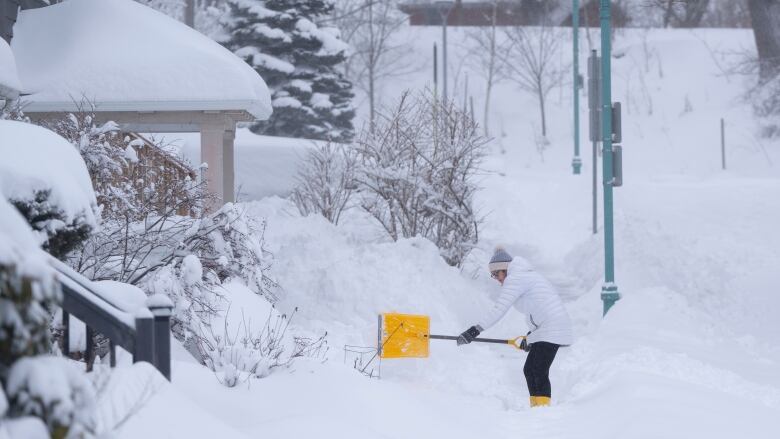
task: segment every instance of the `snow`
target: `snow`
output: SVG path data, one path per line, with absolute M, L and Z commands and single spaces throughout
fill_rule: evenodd
M 625 186 L 615 190 L 616 283 L 623 297 L 602 320 L 603 234 L 591 235 L 591 150 L 583 131 L 583 176 L 571 176 L 571 101 L 568 86 L 549 95 L 550 143 L 542 158 L 533 140 L 539 125 L 534 99 L 508 83 L 495 89 L 491 131 L 499 136 L 491 145 L 477 202 L 488 215 L 481 232 L 480 245 L 462 271 L 445 265 L 430 242 L 417 238 L 390 243 L 365 214 L 352 210 L 336 227 L 318 216 L 301 217 L 290 202 L 273 196 L 248 204 L 251 214 L 268 219 L 266 239 L 274 258 L 273 272 L 286 292 L 277 306 L 282 313 L 299 307 L 293 329 L 309 335 L 328 331 L 328 363 L 300 359 L 290 368 L 230 389 L 220 385 L 210 372 L 179 353 L 174 361 L 173 389 L 243 434 L 275 437 L 406 438 L 410 437 L 691 438 L 776 437 L 780 402 L 780 326 L 775 318 L 780 309 L 776 285 L 780 284 L 780 238 L 775 221 L 780 213 L 780 152 L 777 142 L 759 138 L 749 105 L 739 99 L 746 79 L 722 74 L 719 66 L 730 53 L 752 45 L 752 34 L 744 30 L 625 30 L 615 40 L 622 57 L 615 60 L 614 95 L 623 102 Z M 396 311 L 430 315 L 433 333 L 456 334 L 474 323 L 499 289 L 484 269 L 490 253 L 498 242 L 549 278 L 562 294 L 575 326 L 576 343 L 560 351 L 552 369 L 553 406 L 530 410 L 522 370 L 526 354 L 508 347 L 432 342 L 428 359 L 382 361 L 380 381 L 351 370 L 355 356 L 343 350 L 344 345 L 375 346 L 377 313 Z M 265 163 L 294 169 L 293 155 L 272 160 L 271 139 L 238 132 L 245 146 L 236 148 L 238 176 L 257 185 L 257 195 L 275 181 L 259 169 Z M 466 63 L 464 29 L 452 28 L 452 71 L 479 77 Z M 485 337 L 509 337 L 525 334 L 524 317 L 513 311 Z M 406 29 L 415 36 L 414 54 L 423 58 L 440 35 L 439 29 Z M 382 96 L 389 101 L 405 88 L 429 85 L 429 72 L 384 87 Z M 720 170 L 719 117 L 726 117 L 729 171 Z M 450 86 L 459 103 L 462 87 L 456 82 Z M 257 165 L 241 171 L 247 161 Z
M 591 235 L 591 150 L 583 131 L 583 176 L 571 175 L 571 97 L 567 87 L 552 92 L 548 103 L 549 145 L 542 155 L 534 142 L 539 126 L 533 98 L 505 82 L 495 89 L 491 131 L 497 135 L 484 166 L 477 203 L 487 216 L 480 235 L 480 244 L 462 269 L 447 266 L 429 241 L 419 238 L 390 242 L 367 215 L 353 209 L 335 226 L 315 215 L 302 217 L 290 202 L 273 195 L 285 195 L 293 185 L 296 164 L 312 142 L 257 136 L 242 128 L 236 137 L 237 186 L 247 193 L 249 214 L 267 219 L 266 244 L 274 257 L 273 274 L 285 291 L 275 308 L 234 278 L 222 286 L 230 311 L 211 323 L 217 335 L 236 334 L 248 321 L 255 325 L 298 308 L 290 332 L 314 338 L 328 331 L 328 360 L 298 359 L 290 369 L 269 370 L 230 389 L 219 383 L 230 370 L 212 371 L 199 364 L 174 340 L 173 382 L 168 384 L 148 365 L 119 366 L 98 406 L 106 425 L 115 425 L 126 413 L 137 411 L 117 432 L 117 437 L 328 437 L 351 438 L 482 437 L 731 439 L 735 437 L 776 438 L 780 411 L 780 323 L 778 216 L 780 212 L 780 144 L 755 136 L 758 129 L 748 104 L 739 99 L 747 79 L 721 74 L 730 53 L 752 45 L 752 35 L 747 30 L 623 30 L 616 38 L 614 97 L 624 103 L 624 187 L 615 190 L 616 286 L 623 297 L 602 319 L 603 245 L 601 211 L 598 235 Z M 498 243 L 548 277 L 560 291 L 575 325 L 576 343 L 560 350 L 552 369 L 553 405 L 530 410 L 522 370 L 526 354 L 508 346 L 432 342 L 430 358 L 381 361 L 381 380 L 367 378 L 352 367 L 358 356 L 343 349 L 347 345 L 375 347 L 377 313 L 394 311 L 430 315 L 433 333 L 454 335 L 476 322 L 500 290 L 485 269 L 490 252 Z M 465 52 L 464 29 L 452 28 L 452 71 L 478 78 Z M 524 317 L 513 310 L 485 337 L 512 337 L 525 334 Z M 440 36 L 438 29 L 406 29 L 417 36 L 412 55 L 422 59 Z M 402 89 L 429 86 L 429 71 L 384 87 L 382 97 L 389 101 Z M 728 171 L 720 170 L 719 118 L 727 118 Z M 197 137 L 180 136 L 183 155 L 198 158 Z M 458 75 L 451 85 L 455 100 L 462 101 Z M 188 263 L 185 275 L 197 280 L 197 265 Z M 368 368 L 380 371 L 376 359 Z
M 0 98 L 8 98 L 15 99 L 18 95 L 21 89 L 21 83 L 19 80 L 17 72 L 15 59 L 10 47 L 4 39 L 0 39 L 0 67 Z
M 295 79 L 291 81 L 290 82 L 290 86 L 298 89 L 304 92 L 311 93 L 312 91 L 312 85 L 311 81 L 308 81 L 299 79 Z
M 321 109 L 326 109 L 334 107 L 330 100 L 330 96 L 328 94 L 320 93 L 314 93 L 311 99 L 311 103 L 314 108 Z
M 184 396 L 169 384 L 161 374 L 148 363 L 137 363 L 130 365 L 120 365 L 111 371 L 98 398 L 97 409 L 98 431 L 111 432 L 110 437 L 123 438 L 152 437 L 177 437 L 200 438 L 228 437 L 240 439 L 248 437 L 220 421 L 193 401 Z
M 255 47 L 248 47 L 250 46 L 236 50 L 235 54 L 243 58 L 247 57 L 251 58 L 250 62 L 254 65 L 262 66 L 268 69 L 288 74 L 292 73 L 296 69 L 293 65 L 285 61 L 270 55 L 262 53 Z
M 322 55 L 327 56 L 336 54 L 347 51 L 349 48 L 348 44 L 341 40 L 337 29 L 331 28 L 318 28 L 316 24 L 305 18 L 301 18 L 296 24 L 296 30 L 303 36 L 307 38 L 319 40 L 322 44 L 322 48 L 318 51 L 318 55 Z
M 30 111 L 73 111 L 79 98 L 92 100 L 100 111 L 246 110 L 258 119 L 266 119 L 271 113 L 270 95 L 264 82 L 250 66 L 214 41 L 179 22 L 131 0 L 72 0 L 44 8 L 24 10 L 19 14 L 12 46 L 24 90 L 32 94 L 24 99 Z
M 38 240 L 26 221 L 16 209 L 2 197 L 0 197 L 0 265 L 8 265 L 15 264 L 22 274 L 43 276 L 46 272 L 46 268 L 43 257 L 44 253 L 36 244 Z
M 169 297 L 163 294 L 153 294 L 147 298 L 145 302 L 145 306 L 151 310 L 161 308 L 173 308 L 173 303 Z
M 91 182 L 86 166 L 77 150 L 63 138 L 48 130 L 34 125 L 15 121 L 0 120 L 0 156 L 4 157 L 0 163 L 0 189 L 6 198 L 14 200 L 32 200 L 36 191 L 50 190 L 50 202 L 61 209 L 66 221 L 70 221 L 82 216 L 85 223 L 94 227 L 97 223 L 92 207 L 97 205 Z M 46 156 L 48 160 L 39 160 Z
M 9 369 L 6 388 L 9 398 L 16 400 L 17 407 L 28 413 L 42 414 L 51 425 L 69 425 L 73 434 L 83 433 L 84 429 L 90 430 L 94 421 L 91 417 L 95 402 L 94 388 L 76 363 L 70 363 L 64 358 L 48 356 L 39 356 L 35 357 L 24 357 L 16 361 Z
M 114 281 L 106 280 L 101 281 L 92 282 L 92 284 L 101 297 L 114 306 L 123 311 L 132 314 L 139 308 L 146 308 L 147 295 L 139 288 L 133 285 Z
M 44 423 L 38 418 L 29 416 L 20 418 L 6 419 L 0 426 L 0 439 L 13 439 L 17 438 L 34 439 L 49 439 L 50 435 Z
M 201 281 L 203 274 L 203 269 L 198 257 L 194 255 L 188 255 L 183 258 L 181 268 L 181 278 L 186 286 L 191 286 Z

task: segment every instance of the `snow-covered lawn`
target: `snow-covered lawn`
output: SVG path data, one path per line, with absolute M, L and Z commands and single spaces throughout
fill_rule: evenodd
M 615 98 L 624 102 L 625 186 L 615 190 L 617 284 L 623 297 L 604 320 L 601 316 L 600 290 L 603 273 L 603 234 L 591 235 L 591 150 L 583 132 L 583 175 L 571 176 L 570 98 L 568 88 L 550 97 L 551 145 L 542 159 L 532 139 L 536 112 L 532 99 L 506 84 L 497 89 L 494 132 L 508 133 L 492 146 L 478 202 L 487 216 L 479 248 L 462 271 L 446 266 L 430 243 L 419 239 L 388 243 L 366 217 L 354 212 L 336 227 L 317 217 L 302 218 L 290 202 L 272 197 L 247 204 L 251 213 L 268 219 L 266 239 L 275 258 L 273 271 L 286 292 L 278 308 L 287 313 L 300 308 L 293 322 L 299 332 L 316 336 L 327 330 L 330 350 L 326 364 L 303 359 L 290 368 L 230 389 L 221 386 L 210 371 L 193 363 L 181 349 L 174 363 L 172 385 L 164 389 L 250 437 L 307 438 L 677 438 L 776 438 L 780 433 L 780 325 L 776 317 L 780 311 L 780 230 L 780 147 L 757 137 L 750 107 L 739 99 L 746 78 L 723 75 L 715 61 L 726 62 L 720 54 L 753 44 L 748 30 L 655 31 L 625 30 L 616 43 L 623 55 L 615 61 Z M 455 334 L 472 324 L 498 290 L 485 271 L 486 255 L 499 243 L 529 260 L 560 288 L 575 323 L 576 344 L 560 351 L 552 369 L 553 407 L 529 410 L 522 368 L 525 354 L 506 346 L 457 346 L 450 342 L 434 342 L 428 360 L 383 360 L 380 380 L 368 378 L 353 369 L 344 345 L 374 346 L 377 313 L 393 311 L 431 315 L 433 332 Z M 487 337 L 510 337 L 526 333 L 522 317 L 512 311 Z M 720 171 L 719 117 L 727 118 L 729 171 Z M 426 55 L 437 30 L 417 31 L 418 53 Z M 123 437 L 137 437 L 138 424 L 164 419 L 143 413 L 123 431 Z M 651 50 L 650 69 L 644 70 L 644 36 Z M 462 32 L 452 30 L 456 60 Z M 425 84 L 422 72 L 409 86 Z M 254 185 L 263 181 L 263 174 L 255 174 Z M 693 110 L 684 112 L 686 98 Z

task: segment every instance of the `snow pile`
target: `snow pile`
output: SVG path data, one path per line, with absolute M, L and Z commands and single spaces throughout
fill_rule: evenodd
M 4 39 L 0 39 L 0 67 L 0 98 L 8 98 L 15 99 L 18 95 L 21 88 L 21 83 L 19 80 L 17 72 L 15 59 L 10 47 Z
M 152 366 L 147 363 L 136 363 L 131 365 L 119 365 L 100 379 L 102 388 L 97 400 L 97 431 L 102 432 L 107 436 L 119 438 L 158 437 L 177 437 L 202 438 L 227 437 L 241 439 L 247 437 L 200 407 L 196 401 L 191 400 L 184 396 L 166 381 L 164 377 Z M 212 376 L 204 375 L 204 381 L 196 386 L 218 385 Z M 210 372 L 198 366 L 209 374 Z
M 130 0 L 73 0 L 48 7 L 22 11 L 14 28 L 15 34 L 12 45 L 23 87 L 33 95 L 25 97 L 28 111 L 75 110 L 74 98 L 83 97 L 95 102 L 100 110 L 170 111 L 181 110 L 246 110 L 259 119 L 266 119 L 271 113 L 269 93 L 265 83 L 251 67 L 214 41 L 170 17 Z

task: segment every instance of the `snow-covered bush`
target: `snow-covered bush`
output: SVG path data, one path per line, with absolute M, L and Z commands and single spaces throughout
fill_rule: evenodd
M 354 175 L 356 163 L 355 156 L 341 145 L 329 142 L 308 151 L 299 169 L 296 177 L 297 183 L 290 196 L 292 200 L 302 215 L 308 215 L 313 213 L 320 214 L 332 223 L 337 224 L 342 213 L 349 208 L 350 200 L 355 188 L 354 183 Z
M 10 407 L 9 415 L 13 417 L 22 416 L 32 416 L 42 419 L 48 428 L 52 439 L 83 437 L 95 430 L 94 412 L 95 394 L 92 385 L 86 378 L 82 372 L 77 370 L 63 358 L 48 356 L 37 356 L 20 359 L 12 367 L 7 377 L 6 390 Z
M 82 375 L 63 359 L 44 356 L 50 351 L 51 339 L 48 324 L 51 310 L 59 303 L 60 297 L 52 272 L 37 244 L 37 239 L 23 218 L 4 198 L 0 196 L 0 437 L 49 438 L 79 437 L 92 429 L 92 388 Z
M 327 349 L 326 334 L 316 339 L 312 339 L 294 336 L 288 329 L 297 309 L 289 317 L 280 313 L 264 298 L 256 296 L 241 283 L 234 283 L 225 285 L 226 296 L 232 299 L 231 307 L 208 321 L 202 323 L 199 329 L 197 349 L 204 362 L 216 375 L 218 380 L 227 387 L 232 387 L 251 378 L 264 378 L 275 369 L 289 366 L 297 358 L 302 357 L 323 358 Z M 251 317 L 264 319 L 259 322 Z
M 3 194 L 24 216 L 39 236 L 39 241 L 45 249 L 55 256 L 61 258 L 80 244 L 97 225 L 97 205 L 87 169 L 83 160 L 67 141 L 49 130 L 19 121 L 0 120 L 0 154 L 4 157 L 0 164 L 0 182 Z
M 392 239 L 423 236 L 436 244 L 442 256 L 450 265 L 459 266 L 477 242 L 480 219 L 473 205 L 473 197 L 477 189 L 475 178 L 485 151 L 486 140 L 480 135 L 477 125 L 469 115 L 456 109 L 452 104 L 445 105 L 425 95 L 412 96 L 407 93 L 403 95 L 397 106 L 381 113 L 376 122 L 374 130 L 364 130 L 352 147 L 358 158 L 355 180 L 360 194 L 360 205 L 379 222 Z
M 95 234 L 80 253 L 69 262 L 92 280 L 115 280 L 139 286 L 148 294 L 164 294 L 174 302 L 173 327 L 174 335 L 193 351 L 200 325 L 226 309 L 220 286 L 225 282 L 239 280 L 247 285 L 253 293 L 273 302 L 277 300 L 280 288 L 270 275 L 271 255 L 264 247 L 264 222 L 246 214 L 240 205 L 227 204 L 213 214 L 201 219 L 174 215 L 175 207 L 165 216 L 150 216 L 144 221 L 125 223 L 122 227 L 105 229 Z
M 126 157 L 129 146 L 121 136 L 118 126 L 114 122 L 96 123 L 94 109 L 86 102 L 80 111 L 72 113 L 61 119 L 41 121 L 41 125 L 55 132 L 72 144 L 82 156 L 87 167 L 103 217 L 113 217 L 137 210 L 137 200 L 129 176 L 124 172 L 128 164 Z

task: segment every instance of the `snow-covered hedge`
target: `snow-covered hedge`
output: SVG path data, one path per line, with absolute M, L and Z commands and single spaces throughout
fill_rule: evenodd
M 97 225 L 97 204 L 87 169 L 78 152 L 65 140 L 49 130 L 19 121 L 0 120 L 0 154 L 4 158 L 0 163 L 0 185 L 3 194 L 24 216 L 39 236 L 38 240 L 44 248 L 57 257 L 62 257 L 80 244 Z

